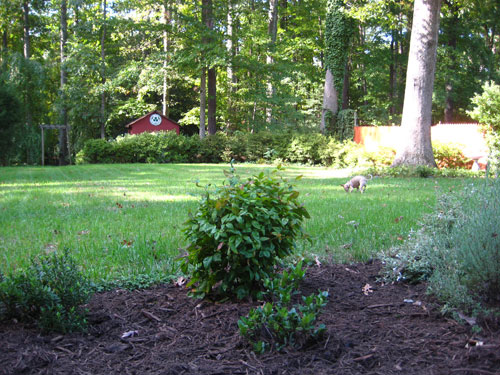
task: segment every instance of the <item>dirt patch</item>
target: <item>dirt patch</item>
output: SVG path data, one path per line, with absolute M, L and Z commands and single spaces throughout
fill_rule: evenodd
M 473 334 L 470 329 L 440 315 L 435 304 L 425 294 L 425 285 L 384 285 L 376 281 L 380 265 L 374 263 L 351 265 L 326 265 L 310 268 L 301 289 L 306 295 L 320 290 L 329 290 L 329 302 L 320 319 L 328 329 L 324 339 L 303 350 L 255 355 L 246 341 L 239 336 L 236 320 L 258 304 L 244 303 L 216 304 L 188 298 L 184 288 L 171 285 L 165 285 L 150 289 L 131 292 L 120 290 L 95 295 L 88 306 L 90 327 L 86 334 L 42 335 L 35 328 L 12 322 L 0 323 L 0 374 L 238 374 L 384 374 L 437 374 L 476 375 L 500 374 L 500 330 L 497 324 L 488 323 L 480 334 Z M 126 331 L 131 335 L 127 338 L 121 338 Z

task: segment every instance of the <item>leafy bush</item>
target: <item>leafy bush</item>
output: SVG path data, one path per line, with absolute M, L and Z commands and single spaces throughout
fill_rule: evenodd
M 36 321 L 41 329 L 48 331 L 70 332 L 84 329 L 86 325 L 85 312 L 79 307 L 86 303 L 90 297 L 91 289 L 91 284 L 80 272 L 74 260 L 69 254 L 67 249 L 60 255 L 54 254 L 41 257 L 37 259 L 33 258 L 29 267 L 23 272 L 0 278 L 0 311 L 4 317 L 13 317 L 27 321 Z
M 473 110 L 467 113 L 473 118 L 481 124 L 482 129 L 485 133 L 485 137 L 490 150 L 490 160 L 497 173 L 500 168 L 500 93 L 500 85 L 491 82 L 484 85 L 482 94 L 477 94 L 472 100 L 472 102 L 475 106 Z
M 324 334 L 325 328 L 323 324 L 315 326 L 322 308 L 327 304 L 328 291 L 320 292 L 316 295 L 302 296 L 302 304 L 296 304 L 292 306 L 292 296 L 297 293 L 296 289 L 305 274 L 300 263 L 289 272 L 285 271 L 271 279 L 266 279 L 264 283 L 268 295 L 273 300 L 256 309 L 252 309 L 246 317 L 241 317 L 238 323 L 240 334 L 248 339 L 253 345 L 254 351 L 260 353 L 274 349 L 279 351 L 288 346 L 299 349 L 312 340 Z
M 327 141 L 319 146 L 318 155 L 320 161 L 323 165 L 338 167 L 338 168 L 353 167 L 359 164 L 363 160 L 363 147 L 352 141 L 345 141 L 341 143 L 334 138 L 327 138 Z
M 336 167 L 353 167 L 361 163 L 368 163 L 368 159 L 361 146 L 351 141 L 339 142 L 335 138 L 316 133 L 306 134 L 278 132 L 274 133 L 264 131 L 257 133 L 248 133 L 236 132 L 230 136 L 223 133 L 208 136 L 201 140 L 196 136 L 188 137 L 171 132 L 145 133 L 121 136 L 114 141 L 109 142 L 100 139 L 87 141 L 77 157 L 78 163 L 190 163 L 213 163 L 234 161 L 267 163 L 280 161 L 313 165 L 317 164 L 332 165 Z
M 472 160 L 469 159 L 463 155 L 462 151 L 463 147 L 453 144 L 445 144 L 437 142 L 433 142 L 432 146 L 435 160 L 439 168 L 447 168 L 451 169 L 470 168 L 472 164 Z
M 288 150 L 286 155 L 286 159 L 293 163 L 310 164 L 320 164 L 320 156 L 319 151 L 326 143 L 326 138 L 319 134 L 313 133 L 311 134 L 304 134 L 294 135 L 288 146 Z
M 222 133 L 216 133 L 216 134 L 205 137 L 201 142 L 198 154 L 197 155 L 198 162 L 214 163 L 218 163 L 222 161 L 223 154 L 226 149 L 227 141 L 227 136 Z
M 386 265 L 384 272 L 385 276 L 394 280 L 406 280 L 412 282 L 428 280 L 429 290 L 443 301 L 445 310 L 462 309 L 472 312 L 479 305 L 500 300 L 500 238 L 497 231 L 500 226 L 500 183 L 496 179 L 492 184 L 485 182 L 481 184 L 472 184 L 459 193 L 442 195 L 439 199 L 436 211 L 425 218 L 419 230 L 411 234 L 409 239 L 402 245 L 391 250 L 384 258 Z
M 392 163 L 396 154 L 395 150 L 389 147 L 381 147 L 376 151 L 364 151 L 364 157 L 373 167 L 380 166 L 390 166 Z
M 196 212 L 189 214 L 189 218 L 184 225 L 183 231 L 188 242 L 187 253 L 183 258 L 182 270 L 186 273 L 191 272 L 191 280 L 188 285 L 193 287 L 192 294 L 202 297 L 215 291 L 223 295 L 235 295 L 239 300 L 249 295 L 258 296 L 264 279 L 270 278 L 277 261 L 291 254 L 298 236 L 305 235 L 302 231 L 302 221 L 309 216 L 308 211 L 298 201 L 299 192 L 293 189 L 293 185 L 278 175 L 279 167 L 268 174 L 263 173 L 243 181 L 232 170 L 228 175 L 228 183 L 211 194 L 207 188 Z
M 77 164 L 92 163 L 112 163 L 114 160 L 114 149 L 113 144 L 103 139 L 92 139 L 85 142 L 83 149 L 77 154 L 76 159 Z

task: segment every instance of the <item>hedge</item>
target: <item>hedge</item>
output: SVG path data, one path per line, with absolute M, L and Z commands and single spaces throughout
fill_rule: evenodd
M 220 133 L 200 139 L 197 135 L 191 136 L 178 135 L 173 132 L 142 133 L 137 135 L 129 135 L 121 136 L 114 140 L 93 139 L 86 142 L 76 158 L 77 164 L 92 163 L 215 163 L 232 161 L 263 163 L 281 162 L 296 163 L 308 165 L 323 165 L 341 168 L 348 167 L 374 167 L 390 164 L 394 155 L 394 150 L 382 149 L 378 152 L 365 152 L 363 147 L 351 141 L 339 141 L 333 137 L 316 133 L 264 132 L 254 133 L 237 132 L 231 135 Z M 450 168 L 459 168 L 465 166 L 467 160 L 459 160 L 464 156 L 451 146 L 439 145 L 435 154 L 438 165 Z

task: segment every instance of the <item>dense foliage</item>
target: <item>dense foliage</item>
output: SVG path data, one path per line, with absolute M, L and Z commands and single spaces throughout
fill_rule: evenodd
M 0 317 L 15 318 L 24 321 L 36 321 L 40 328 L 46 331 L 70 332 L 86 329 L 85 311 L 80 307 L 87 302 L 90 297 L 91 289 L 91 284 L 82 274 L 74 260 L 66 249 L 62 254 L 54 254 L 42 256 L 37 259 L 32 259 L 31 265 L 25 270 L 11 275 L 4 276 L 0 274 Z
M 483 91 L 481 94 L 477 94 L 472 100 L 474 108 L 469 114 L 480 123 L 483 129 L 490 152 L 489 159 L 496 171 L 500 170 L 500 85 L 492 83 L 486 83 L 483 87 Z
M 179 136 L 172 132 L 159 132 L 120 137 L 113 141 L 98 139 L 87 141 L 76 157 L 76 163 L 214 163 L 236 161 L 240 162 L 273 163 L 287 162 L 300 164 L 333 166 L 339 168 L 350 167 L 373 168 L 371 174 L 391 174 L 382 167 L 391 165 L 396 151 L 389 148 L 382 148 L 377 151 L 366 151 L 359 145 L 351 141 L 339 142 L 335 136 L 327 136 L 317 133 L 304 134 L 300 133 L 267 132 L 251 133 L 238 132 L 229 136 L 221 133 L 201 139 L 196 136 Z M 449 170 L 469 168 L 472 162 L 464 156 L 459 145 L 434 143 L 434 156 L 442 174 Z M 393 174 L 398 175 L 404 168 L 394 170 Z M 436 175 L 438 170 L 427 173 Z M 422 174 L 427 169 L 421 167 Z
M 191 278 L 188 286 L 193 286 L 192 293 L 201 297 L 214 293 L 220 296 L 235 296 L 240 299 L 250 296 L 260 296 L 264 280 L 270 278 L 279 261 L 292 253 L 297 239 L 305 236 L 302 230 L 302 221 L 310 216 L 298 199 L 299 194 L 288 181 L 278 175 L 279 168 L 268 174 L 262 173 L 243 182 L 235 173 L 233 168 L 228 174 L 227 184 L 211 193 L 207 188 L 196 212 L 192 213 L 184 225 L 184 233 L 188 243 L 182 269 L 186 273 L 190 272 Z

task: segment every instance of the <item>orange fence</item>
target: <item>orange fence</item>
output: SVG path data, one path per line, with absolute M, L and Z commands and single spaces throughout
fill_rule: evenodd
M 488 155 L 488 149 L 483 135 L 479 128 L 478 124 L 438 124 L 431 127 L 431 139 L 440 143 L 461 145 L 463 148 L 463 154 L 468 157 L 474 159 L 485 157 Z M 385 147 L 397 149 L 400 137 L 400 131 L 401 127 L 397 126 L 358 126 L 354 128 L 354 142 L 361 144 L 369 151 L 374 151 L 381 147 Z

